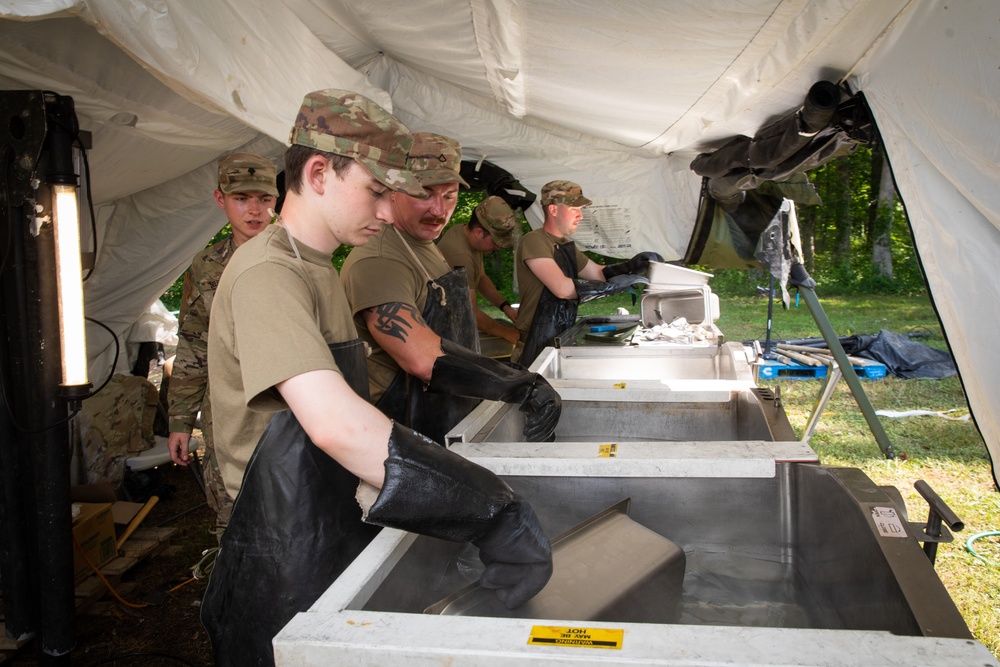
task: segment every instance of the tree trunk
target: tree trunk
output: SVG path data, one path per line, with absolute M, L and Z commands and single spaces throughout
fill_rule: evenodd
M 851 172 L 849 159 L 841 159 L 836 161 L 831 191 L 833 195 L 831 203 L 833 208 L 837 234 L 836 249 L 836 266 L 851 267 L 851 238 L 853 227 L 851 216 L 851 201 L 850 180 Z
M 881 164 L 881 175 L 876 203 L 876 211 L 872 231 L 872 260 L 876 273 L 891 280 L 893 276 L 892 255 L 891 256 L 892 238 L 891 234 L 895 201 L 895 188 L 890 167 L 883 152 L 879 150 L 878 159 Z
M 815 230 L 816 226 L 815 221 L 815 207 L 810 207 L 809 211 L 800 211 L 798 220 L 799 224 L 799 233 L 802 246 L 799 250 L 801 251 L 803 264 L 809 272 L 815 271 Z

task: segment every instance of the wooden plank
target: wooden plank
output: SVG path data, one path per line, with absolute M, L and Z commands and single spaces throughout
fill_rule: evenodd
M 789 357 L 794 360 L 811 366 L 817 366 L 826 365 L 820 361 L 809 355 L 789 350 L 785 350 L 780 348 L 785 356 Z
M 833 357 L 832 351 L 826 348 L 813 347 L 783 343 L 777 343 L 776 348 L 780 350 L 790 350 L 814 356 L 824 356 Z M 879 363 L 873 360 L 849 355 L 845 355 L 854 366 L 865 366 Z
M 139 527 L 122 546 L 121 555 L 100 568 L 101 573 L 121 595 L 119 588 L 122 576 L 143 560 L 159 553 L 168 547 L 170 538 L 177 532 L 177 528 L 149 528 Z M 97 575 L 91 575 L 76 587 L 77 608 L 78 612 L 106 594 L 110 594 L 104 582 Z
M 126 556 L 116 558 L 100 569 L 101 573 L 107 577 L 120 576 L 130 570 L 142 560 L 141 558 Z

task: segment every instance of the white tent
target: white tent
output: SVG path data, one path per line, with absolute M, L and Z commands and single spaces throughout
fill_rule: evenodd
M 923 265 L 979 427 L 995 461 L 1000 454 L 1000 356 L 989 352 L 1000 323 L 1000 285 L 994 269 L 1000 254 L 1000 43 L 1000 3 L 990 0 L 641 0 L 611 3 L 570 0 L 152 0 L 0 0 L 0 89 L 48 89 L 74 98 L 82 128 L 93 133 L 91 167 L 99 249 L 92 278 L 86 282 L 87 312 L 121 334 L 175 278 L 223 222 L 211 199 L 217 156 L 242 147 L 280 160 L 291 121 L 305 92 L 328 87 L 355 89 L 389 106 L 413 130 L 438 131 L 459 138 L 469 159 L 485 158 L 509 171 L 534 192 L 554 177 L 578 181 L 595 202 L 588 242 L 610 256 L 654 248 L 669 259 L 683 255 L 693 226 L 700 178 L 688 169 L 692 158 L 736 134 L 750 134 L 800 104 L 813 81 L 842 81 L 865 93 L 883 137 Z M 95 328 L 89 332 L 93 377 L 104 377 L 110 364 L 110 338 Z

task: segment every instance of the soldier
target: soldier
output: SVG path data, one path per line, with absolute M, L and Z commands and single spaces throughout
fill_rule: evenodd
M 484 254 L 499 248 L 511 248 L 514 243 L 515 233 L 519 226 L 516 215 L 502 198 L 493 195 L 483 200 L 476 208 L 467 224 L 452 226 L 438 242 L 438 247 L 448 263 L 453 268 L 464 267 L 470 287 L 470 296 L 478 330 L 482 333 L 504 339 L 513 344 L 517 342 L 519 335 L 516 328 L 491 317 L 481 311 L 477 303 L 477 292 L 497 307 L 512 321 L 517 321 L 517 312 L 506 299 L 502 297 L 485 271 L 483 261 Z
M 209 318 L 212 302 L 223 270 L 238 247 L 261 232 L 270 222 L 269 209 L 274 207 L 278 191 L 276 184 L 276 168 L 269 159 L 251 153 L 233 153 L 220 159 L 218 169 L 218 187 L 213 194 L 216 202 L 225 213 L 232 230 L 231 236 L 197 253 L 184 279 L 184 290 L 179 319 L 178 343 L 167 394 L 169 425 L 168 446 L 173 463 L 185 466 L 190 462 L 189 442 L 196 417 L 200 409 L 205 453 L 202 463 L 207 501 L 216 514 L 217 527 L 224 529 L 228 522 L 233 501 L 225 489 L 214 450 L 211 403 L 208 394 L 208 372 L 207 353 Z
M 558 180 L 547 183 L 541 190 L 540 201 L 545 216 L 542 228 L 530 232 L 521 239 L 515 255 L 515 265 L 520 295 L 520 309 L 516 326 L 521 335 L 510 360 L 528 367 L 556 335 L 574 324 L 579 303 L 621 292 L 637 283 L 649 283 L 648 279 L 637 274 L 647 271 L 649 261 L 664 261 L 656 252 L 642 252 L 626 262 L 604 266 L 589 259 L 569 237 L 574 233 L 583 217 L 583 208 L 591 204 L 591 200 L 583 195 L 581 186 L 570 181 Z
M 392 223 L 381 230 L 370 243 L 352 250 L 342 267 L 344 284 L 361 338 L 373 348 L 368 364 L 372 398 L 385 415 L 438 441 L 482 399 L 516 402 L 525 414 L 524 436 L 531 442 L 552 439 L 561 410 L 560 395 L 540 375 L 519 370 L 479 354 L 479 343 L 464 269 L 452 269 L 435 243 L 455 209 L 460 182 L 461 147 L 455 139 L 426 132 L 417 132 L 407 165 L 424 187 L 424 199 L 400 192 L 392 193 Z
M 209 363 L 216 418 L 216 445 L 226 486 L 237 499 L 201 609 L 219 666 L 273 664 L 272 638 L 297 612 L 306 611 L 384 525 L 476 545 L 485 567 L 479 583 L 513 608 L 539 592 L 552 573 L 551 548 L 531 507 L 494 474 L 384 416 L 368 402 L 364 343 L 358 340 L 347 299 L 330 258 L 340 244 L 363 246 L 391 216 L 389 193 L 398 189 L 423 198 L 425 193 L 405 164 L 414 138 L 399 121 L 366 97 L 345 91 L 327 90 L 307 94 L 294 123 L 285 160 L 287 196 L 278 222 L 238 249 L 219 283 L 209 338 Z

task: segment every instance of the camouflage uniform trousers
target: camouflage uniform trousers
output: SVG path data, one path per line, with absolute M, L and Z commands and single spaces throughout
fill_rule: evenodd
M 221 475 L 215 451 L 213 436 L 211 404 L 207 399 L 203 404 L 201 419 L 202 437 L 204 448 L 201 463 L 207 503 L 216 515 L 216 527 L 223 531 L 228 524 L 232 513 L 233 500 L 228 493 Z

